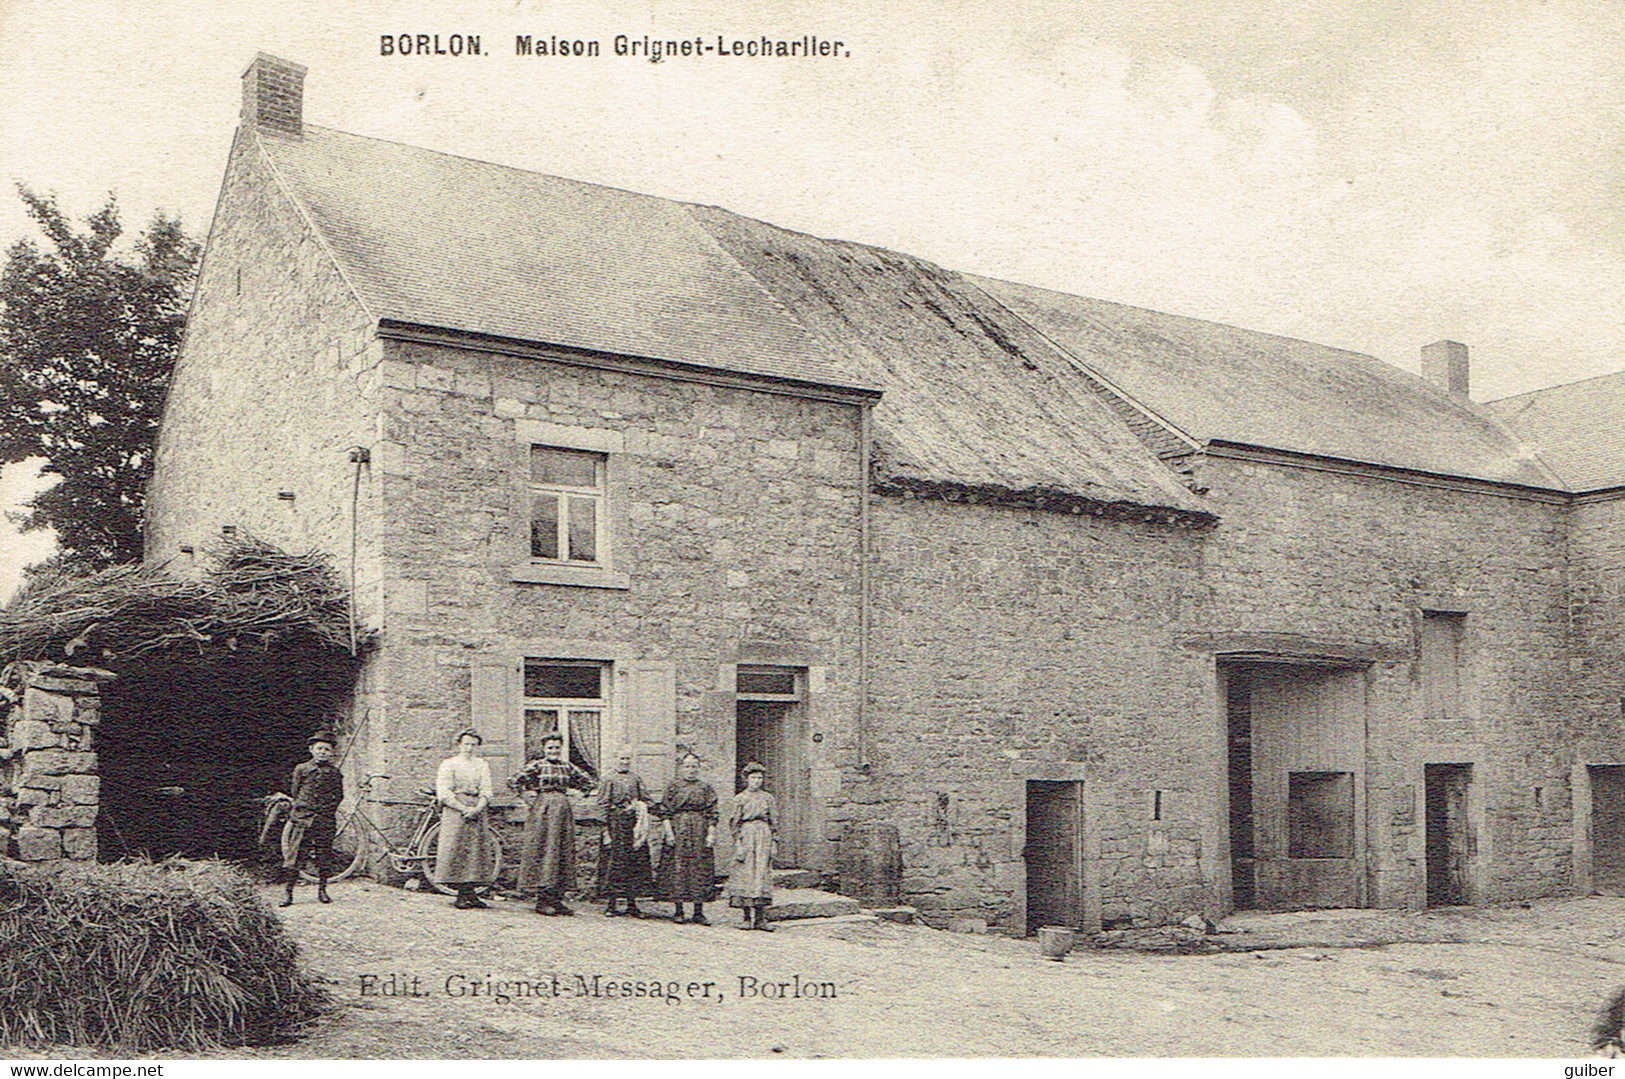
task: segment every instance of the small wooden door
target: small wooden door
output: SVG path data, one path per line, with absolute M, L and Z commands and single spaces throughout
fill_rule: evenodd
M 744 699 L 737 702 L 736 769 L 752 761 L 761 764 L 768 772 L 767 788 L 775 797 L 777 812 L 775 826 L 777 845 L 776 865 L 780 867 L 804 867 L 807 850 L 806 835 L 810 793 L 802 717 L 804 712 L 802 702 Z M 736 788 L 742 783 L 736 773 Z
M 1047 926 L 1081 927 L 1084 919 L 1084 900 L 1082 882 L 1082 783 L 1075 781 L 1027 781 L 1025 851 L 1028 934 Z
M 1472 770 L 1471 764 L 1427 764 L 1425 768 L 1425 830 L 1428 906 L 1462 905 L 1471 902 L 1470 871 L 1474 844 L 1468 813 L 1468 801 Z
M 1625 765 L 1590 766 L 1589 773 L 1592 804 L 1592 869 L 1593 891 L 1601 894 L 1615 896 L 1625 895 Z

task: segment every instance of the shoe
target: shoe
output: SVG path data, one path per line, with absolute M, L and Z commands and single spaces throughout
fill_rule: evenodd
M 277 903 L 278 907 L 290 907 L 293 903 L 293 895 L 291 889 L 285 894 L 283 899 Z
M 690 924 L 703 925 L 710 925 L 709 919 L 702 913 L 695 913 L 689 920 Z
M 623 916 L 621 911 L 616 908 L 613 903 L 607 907 L 604 913 L 606 917 L 618 917 Z
M 467 909 L 487 909 L 490 905 L 474 895 L 468 895 Z
M 747 920 L 739 924 L 737 928 L 743 931 L 748 931 L 753 929 L 756 927 Z
M 574 911 L 561 902 L 554 903 L 554 909 L 552 913 L 559 916 L 573 916 Z
M 639 909 L 635 903 L 629 903 L 625 915 L 632 918 L 641 919 L 645 917 L 645 913 Z
M 765 932 L 775 932 L 774 927 L 764 919 L 754 927 L 757 930 Z
M 677 924 L 687 924 L 689 921 L 689 917 L 685 914 L 679 913 L 673 916 L 672 921 Z
M 473 904 L 472 897 L 459 893 L 450 906 L 456 909 L 473 909 Z
M 321 904 L 330 904 L 332 901 L 327 891 L 325 886 L 318 886 L 317 898 Z
M 551 915 L 555 912 L 543 901 L 538 901 L 534 907 L 535 913 L 539 915 Z

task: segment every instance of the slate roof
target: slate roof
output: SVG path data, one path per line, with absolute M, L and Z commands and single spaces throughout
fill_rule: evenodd
M 712 241 L 679 203 L 308 125 L 300 138 L 259 136 L 274 168 L 310 216 L 374 317 L 462 331 L 826 384 L 841 384 L 812 338 Z
M 1229 326 L 995 280 L 975 279 L 992 295 L 1081 360 L 1187 434 L 1201 441 L 1216 440 L 1442 474 L 1562 490 L 1562 481 L 1491 415 L 1453 398 L 1428 381 L 1363 354 Z
M 1179 440 L 1101 389 L 1100 374 L 1184 435 L 1537 487 L 1562 488 L 1561 481 L 1495 419 L 1368 355 L 959 273 L 896 252 L 798 234 L 730 213 L 306 125 L 302 139 L 259 133 L 257 140 L 287 191 L 302 205 L 374 318 L 849 389 L 884 388 L 874 416 L 878 480 L 906 490 L 945 485 L 1018 494 L 1044 506 L 1070 496 L 1100 507 L 1154 507 L 1207 517 L 1202 501 L 1147 446 L 1166 452 Z
M 1542 458 L 1576 493 L 1625 486 L 1625 371 L 1488 402 L 1483 407 L 1497 416 L 1538 452 Z

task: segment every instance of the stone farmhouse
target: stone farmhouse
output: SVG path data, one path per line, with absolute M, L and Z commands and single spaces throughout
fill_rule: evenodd
M 897 829 L 902 897 L 934 921 L 970 914 L 1017 934 L 1043 924 L 1151 923 L 1232 909 L 1487 903 L 1625 885 L 1625 600 L 1625 374 L 1481 405 L 1468 400 L 1468 349 L 1450 341 L 1423 348 L 1424 379 L 1355 352 L 950 271 L 907 254 L 802 235 L 734 214 L 339 132 L 304 122 L 302 67 L 261 54 L 245 74 L 243 107 L 167 407 L 149 500 L 147 559 L 182 567 L 224 529 L 331 554 L 351 580 L 360 623 L 376 635 L 342 724 L 353 774 L 385 774 L 396 798 L 426 784 L 459 728 L 477 726 L 498 775 L 512 772 L 555 729 L 585 768 L 630 743 L 646 778 L 663 784 L 679 751 L 693 749 L 725 797 L 745 759 L 766 763 L 782 806 L 783 864 L 831 872 L 848 837 L 877 822 Z

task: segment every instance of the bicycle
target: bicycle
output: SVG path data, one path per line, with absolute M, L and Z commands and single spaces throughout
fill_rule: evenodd
M 432 789 L 419 789 L 420 800 L 396 801 L 370 798 L 374 782 L 391 778 L 383 774 L 370 774 L 360 783 L 354 807 L 338 821 L 333 848 L 334 857 L 340 868 L 328 877 L 330 881 L 344 880 L 360 871 L 367 863 L 372 843 L 381 842 L 393 869 L 404 876 L 419 876 L 428 888 L 440 894 L 455 894 L 456 889 L 435 883 L 433 870 L 437 852 L 441 807 Z M 365 810 L 373 803 L 384 805 L 404 805 L 417 807 L 409 838 L 404 846 L 397 846 Z M 266 799 L 266 821 L 271 821 L 279 800 L 292 804 L 289 795 L 277 793 Z M 496 847 L 494 878 L 499 876 L 503 867 L 500 843 Z M 301 866 L 300 877 L 308 882 L 317 881 L 317 874 Z

